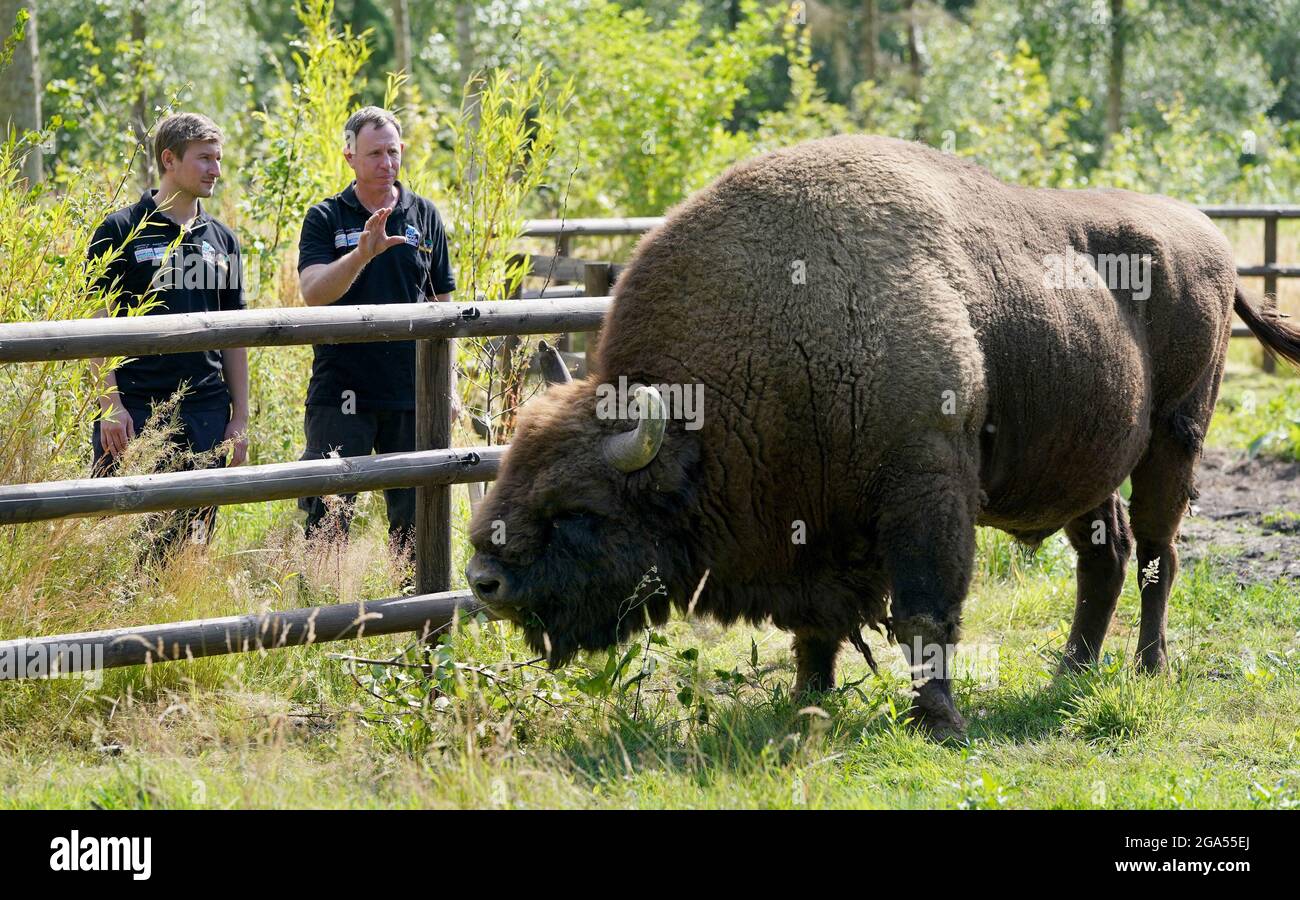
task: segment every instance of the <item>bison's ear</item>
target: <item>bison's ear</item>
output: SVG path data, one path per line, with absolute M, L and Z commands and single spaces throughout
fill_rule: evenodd
M 631 473 L 646 467 L 655 459 L 663 443 L 667 420 L 666 407 L 658 390 L 651 386 L 639 385 L 634 388 L 632 400 L 635 407 L 636 425 L 633 430 L 608 436 L 603 444 L 603 453 L 607 462 L 620 472 Z
M 540 340 L 538 347 L 538 357 L 544 380 L 547 385 L 572 383 L 573 379 L 562 356 L 556 348 L 550 346 L 545 340 Z

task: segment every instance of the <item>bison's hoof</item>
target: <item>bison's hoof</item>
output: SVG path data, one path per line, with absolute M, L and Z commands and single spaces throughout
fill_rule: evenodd
M 800 701 L 809 701 L 818 699 L 831 692 L 835 691 L 834 679 L 816 676 L 804 679 L 797 679 L 792 689 L 793 698 Z
M 1095 659 L 1082 651 L 1072 652 L 1068 649 L 1063 655 L 1057 670 L 1057 675 L 1072 675 L 1081 673 L 1094 665 Z
M 926 702 L 923 698 L 918 697 L 910 712 L 912 726 L 938 744 L 951 741 L 960 742 L 966 739 L 966 722 L 952 705 L 945 703 Z
M 1166 671 L 1168 664 L 1165 652 L 1160 647 L 1141 651 L 1137 657 L 1136 662 L 1138 669 L 1145 674 L 1157 675 Z
M 960 715 L 948 716 L 938 716 L 915 707 L 912 714 L 913 718 L 913 726 L 921 733 L 936 743 L 963 742 L 967 739 L 966 723 Z

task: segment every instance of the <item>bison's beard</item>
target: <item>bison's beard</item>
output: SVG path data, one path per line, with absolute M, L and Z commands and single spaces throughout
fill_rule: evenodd
M 667 622 L 671 608 L 667 589 L 653 569 L 630 596 L 621 598 L 613 591 L 595 601 L 592 597 L 576 598 L 571 594 L 547 597 L 544 601 L 533 603 L 513 620 L 522 627 L 525 639 L 532 650 L 545 656 L 549 667 L 556 668 L 564 666 L 580 651 L 602 650 L 627 640 L 650 625 L 661 626 Z

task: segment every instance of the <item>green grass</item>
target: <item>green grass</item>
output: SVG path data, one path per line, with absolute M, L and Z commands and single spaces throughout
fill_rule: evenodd
M 1079 676 L 1055 679 L 1051 670 L 1072 609 L 1072 578 L 1055 564 L 1011 578 L 981 579 L 968 605 L 964 645 L 983 665 L 957 683 L 973 739 L 968 747 L 935 746 L 905 727 L 906 691 L 897 652 L 872 637 L 882 677 L 846 653 L 841 678 L 854 685 L 826 699 L 823 710 L 803 710 L 787 696 L 792 668 L 785 635 L 770 629 L 724 629 L 706 622 L 672 622 L 652 648 L 656 669 L 637 686 L 620 687 L 642 670 L 636 658 L 608 684 L 583 691 L 606 668 L 603 654 L 558 675 L 523 667 L 480 676 L 478 665 L 529 658 L 516 636 L 500 623 L 473 623 L 451 637 L 436 690 L 401 670 L 363 666 L 355 681 L 335 653 L 380 657 L 401 650 L 400 641 L 385 639 L 108 672 L 98 691 L 73 681 L 4 685 L 0 697 L 0 806 L 201 807 L 1072 807 L 1293 806 L 1300 791 L 1300 604 L 1285 585 L 1242 588 L 1206 563 L 1184 573 L 1170 609 L 1172 672 L 1156 679 L 1136 674 L 1130 663 L 1137 618 L 1136 592 L 1127 588 L 1102 667 Z
M 957 694 L 971 729 L 967 746 L 933 745 L 906 726 L 907 691 L 900 655 L 877 635 L 868 635 L 882 675 L 846 649 L 841 658 L 840 689 L 811 710 L 789 698 L 793 669 L 788 636 L 771 628 L 722 628 L 706 621 L 679 621 L 611 657 L 597 653 L 556 674 L 526 664 L 532 655 L 502 623 L 467 622 L 438 650 L 431 679 L 414 669 L 348 663 L 339 654 L 376 659 L 403 654 L 406 638 L 394 637 L 107 672 L 98 687 L 73 680 L 0 684 L 0 807 L 581 807 L 1070 808 L 1294 807 L 1300 805 L 1300 604 L 1293 584 L 1244 586 L 1211 556 L 1180 573 L 1168 614 L 1172 670 L 1159 678 L 1139 675 L 1132 665 L 1139 606 L 1134 579 L 1126 586 L 1101 666 L 1067 679 L 1052 674 L 1074 608 L 1073 555 L 1059 534 L 1031 555 L 997 532 L 981 530 L 975 585 L 966 607 Z M 297 537 L 292 502 L 226 509 L 215 547 L 164 570 L 131 571 L 84 555 L 127 537 L 124 524 L 71 523 L 47 545 L 74 548 L 28 585 L 29 594 L 0 606 L 4 636 L 291 607 L 397 593 L 404 573 L 380 552 L 383 518 L 377 497 L 362 507 L 355 541 L 345 552 L 313 551 Z M 1247 433 L 1229 409 L 1215 426 Z M 454 493 L 457 522 L 467 513 L 460 489 Z M 462 563 L 468 548 L 457 533 L 456 559 Z
M 1251 455 L 1266 455 L 1291 460 L 1300 460 L 1300 378 L 1284 363 L 1280 363 L 1277 375 L 1265 374 L 1257 368 L 1260 355 L 1259 345 L 1252 340 L 1234 340 L 1231 345 L 1227 370 L 1207 439 L 1208 446 L 1241 450 Z

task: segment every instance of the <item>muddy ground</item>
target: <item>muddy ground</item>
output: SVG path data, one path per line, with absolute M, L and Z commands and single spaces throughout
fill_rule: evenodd
M 1182 527 L 1178 553 L 1185 569 L 1208 555 L 1234 571 L 1242 584 L 1268 582 L 1281 578 L 1293 579 L 1300 592 L 1300 463 L 1261 458 L 1247 459 L 1242 451 L 1207 448 L 1197 473 L 1197 486 L 1200 493 Z

